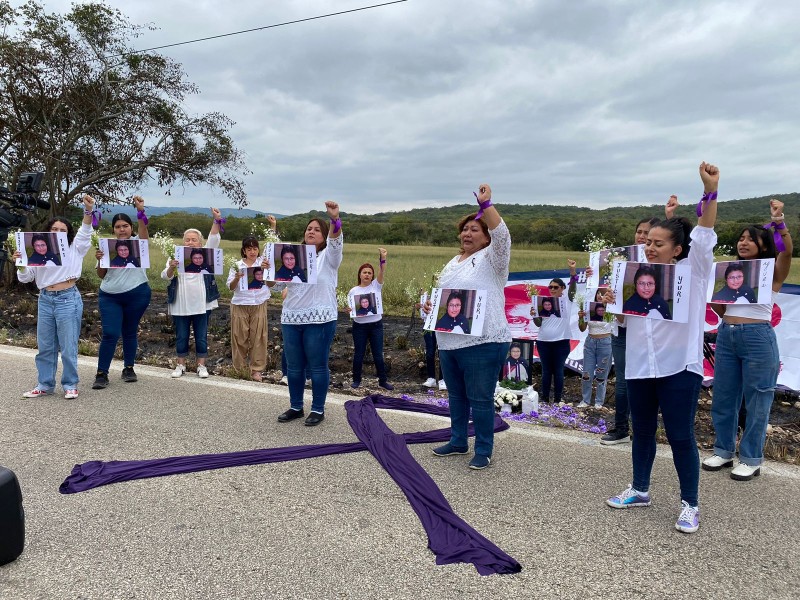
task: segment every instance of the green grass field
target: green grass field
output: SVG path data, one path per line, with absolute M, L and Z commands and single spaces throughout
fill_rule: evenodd
M 433 273 L 438 272 L 457 252 L 457 247 L 415 246 L 388 246 L 387 268 L 383 291 L 384 309 L 388 314 L 405 315 L 410 314 L 411 296 L 416 297 L 420 288 L 430 288 Z M 549 247 L 537 248 L 512 248 L 510 272 L 559 269 L 567 268 L 567 258 L 576 259 L 580 269 L 588 264 L 588 252 L 570 252 Z M 357 270 L 360 265 L 368 262 L 378 267 L 378 246 L 345 243 L 344 258 L 339 271 L 339 292 L 346 294 L 356 283 Z M 151 286 L 154 290 L 165 291 L 167 282 L 159 277 L 167 261 L 155 245 L 150 244 L 151 267 L 148 271 Z M 100 281 L 96 274 L 94 253 L 90 251 L 84 262 L 84 279 L 98 286 Z M 228 257 L 239 257 L 240 242 L 223 240 L 221 246 L 227 261 Z M 787 283 L 800 283 L 800 261 L 795 260 Z M 226 278 L 220 277 L 218 282 L 223 298 L 230 298 L 233 294 L 224 284 Z M 175 239 L 176 245 L 181 243 L 181 239 Z M 720 256 L 719 260 L 730 260 Z

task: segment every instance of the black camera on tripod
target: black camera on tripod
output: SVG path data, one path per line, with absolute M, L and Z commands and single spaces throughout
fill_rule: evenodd
M 43 177 L 43 172 L 35 172 L 31 173 L 22 173 L 18 180 L 15 191 L 11 192 L 8 188 L 0 186 L 0 268 L 7 258 L 7 253 L 3 247 L 12 228 L 19 227 L 24 227 L 27 223 L 29 213 L 38 208 L 46 210 L 50 208 L 50 203 L 39 198 Z

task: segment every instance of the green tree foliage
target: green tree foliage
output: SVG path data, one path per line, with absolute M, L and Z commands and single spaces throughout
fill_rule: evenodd
M 106 203 L 120 203 L 124 195 L 153 180 L 168 190 L 173 186 L 202 184 L 219 189 L 240 207 L 247 204 L 242 178 L 247 173 L 242 154 L 234 145 L 228 132 L 233 123 L 222 114 L 188 115 L 183 104 L 186 95 L 197 93 L 196 87 L 187 81 L 179 64 L 157 53 L 133 54 L 131 43 L 146 28 L 131 24 L 121 12 L 101 3 L 73 4 L 71 11 L 63 15 L 47 13 L 41 3 L 32 0 L 15 9 L 8 0 L 0 0 L 0 28 L 5 32 L 0 39 L 0 166 L 15 179 L 20 171 L 45 171 L 42 197 L 51 201 L 55 215 L 61 213 L 83 193 L 91 193 Z

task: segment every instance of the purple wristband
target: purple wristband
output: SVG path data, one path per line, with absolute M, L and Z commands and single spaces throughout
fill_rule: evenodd
M 224 225 L 227 221 L 227 219 L 225 218 L 219 218 L 221 219 L 216 219 L 215 218 L 214 223 L 218 225 L 221 233 L 224 233 Z
M 379 263 L 381 266 L 386 264 L 386 260 L 384 259 L 379 259 Z
M 149 221 L 144 211 L 145 210 L 138 210 L 137 213 L 137 219 L 143 221 L 144 225 L 147 226 L 149 222 Z
M 577 273 L 573 275 L 572 275 L 569 280 L 569 283 L 578 283 L 579 279 L 579 275 Z
M 335 218 L 337 219 L 331 219 L 330 222 L 332 226 L 332 233 L 336 234 L 340 231 L 342 227 L 342 223 L 340 218 Z
M 776 249 L 779 253 L 784 252 L 786 248 L 779 231 L 787 228 L 784 222 L 777 223 L 772 221 L 771 223 L 765 224 L 764 227 L 766 230 L 773 229 L 773 233 L 774 241 Z
M 102 218 L 102 213 L 99 209 L 95 209 L 87 213 L 85 210 L 85 214 L 88 214 L 92 216 L 92 227 L 96 229 L 99 227 L 99 224 Z
M 473 192 L 474 195 L 480 207 L 476 215 L 475 220 L 480 219 L 483 215 L 484 211 L 491 206 L 493 206 L 491 199 L 485 200 L 487 201 L 481 202 L 478 198 L 477 193 Z
M 697 206 L 696 211 L 697 216 L 700 217 L 703 215 L 704 207 L 708 202 L 713 201 L 717 199 L 717 191 L 706 193 L 705 192 Z

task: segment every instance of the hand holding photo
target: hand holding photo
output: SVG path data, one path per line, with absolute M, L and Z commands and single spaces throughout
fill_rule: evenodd
M 100 238 L 98 241 L 99 245 L 99 249 L 102 253 L 99 266 L 106 269 L 125 268 L 149 268 L 149 259 L 148 244 L 147 240 L 131 239 L 122 240 L 115 238 Z
M 264 249 L 264 256 L 269 262 L 270 266 L 266 277 L 267 281 L 315 284 L 317 280 L 316 265 L 316 248 L 312 245 L 281 243 L 267 243 Z
M 774 271 L 775 259 L 761 259 L 757 260 L 727 261 L 717 263 L 708 286 L 707 301 L 711 303 L 724 304 L 768 304 L 772 302 L 772 286 Z
M 63 232 L 27 232 L 19 231 L 15 233 L 16 246 L 20 253 L 20 257 L 16 260 L 15 265 L 26 267 L 58 267 L 63 266 L 63 259 L 68 250 L 67 234 Z
M 432 309 L 425 322 L 424 329 L 457 334 L 478 336 L 482 335 L 484 321 L 485 317 L 484 310 L 486 294 L 485 290 L 434 288 L 431 299 Z
M 606 306 L 606 310 L 612 313 L 685 323 L 688 322 L 688 293 L 691 282 L 691 269 L 689 265 L 669 264 L 655 264 L 632 262 L 620 262 L 615 264 L 612 280 L 612 289 L 615 302 Z
M 530 315 L 535 318 L 561 318 L 562 314 L 566 309 L 564 298 L 556 298 L 548 296 L 537 295 L 532 298 L 532 306 L 530 311 Z
M 186 246 L 179 246 L 175 248 L 175 259 L 178 263 L 177 271 L 180 273 L 191 274 L 214 275 L 224 275 L 223 254 L 222 249 L 216 248 L 202 248 Z
M 355 319 L 383 314 L 382 305 L 382 298 L 380 292 L 371 292 L 362 294 L 352 294 L 348 299 L 348 304 L 350 308 L 350 316 Z

